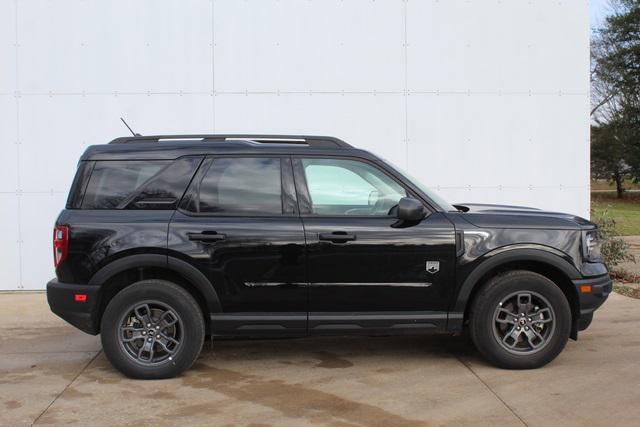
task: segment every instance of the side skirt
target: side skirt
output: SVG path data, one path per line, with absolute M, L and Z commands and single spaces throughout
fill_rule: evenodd
M 448 316 L 446 312 L 424 312 L 318 312 L 302 313 L 215 313 L 210 315 L 212 334 L 216 336 L 228 336 L 249 337 L 260 336 L 283 337 L 313 335 L 396 335 L 419 334 L 447 331 Z
M 307 312 L 283 313 L 214 313 L 210 315 L 211 323 L 211 331 L 212 335 L 225 336 L 239 336 L 243 337 L 262 336 L 305 336 L 307 333 Z
M 446 330 L 447 312 L 363 312 L 353 313 L 331 312 L 309 312 L 309 333 L 315 335 L 393 335 L 416 334 L 439 332 Z

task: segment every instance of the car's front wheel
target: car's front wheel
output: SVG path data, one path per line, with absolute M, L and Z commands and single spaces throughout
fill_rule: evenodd
M 197 358 L 202 347 L 205 333 L 203 315 L 196 301 L 186 290 L 170 282 L 159 280 L 144 280 L 131 285 L 114 296 L 107 306 L 101 322 L 101 338 L 104 351 L 110 362 L 123 373 L 131 378 L 150 379 L 170 378 L 189 368 Z
M 567 343 L 571 327 L 571 312 L 567 299 L 562 290 L 546 277 L 530 271 L 511 271 L 497 276 L 489 280 L 478 293 L 471 308 L 469 325 L 471 338 L 482 355 L 496 366 L 511 369 L 528 369 L 540 367 L 552 361 L 563 349 Z

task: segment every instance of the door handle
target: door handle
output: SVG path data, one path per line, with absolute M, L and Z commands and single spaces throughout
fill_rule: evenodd
M 219 234 L 215 231 L 213 232 L 190 233 L 188 235 L 189 240 L 194 241 L 209 242 L 213 242 L 223 240 L 227 237 L 223 234 Z
M 330 233 L 319 233 L 319 240 L 326 241 L 330 241 L 334 243 L 344 243 L 348 241 L 352 241 L 356 240 L 356 235 L 344 232 L 336 231 Z

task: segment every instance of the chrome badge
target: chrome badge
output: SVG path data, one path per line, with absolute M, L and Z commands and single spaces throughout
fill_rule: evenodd
M 426 261 L 426 271 L 429 273 L 434 274 L 438 272 L 439 270 L 440 265 L 439 261 Z

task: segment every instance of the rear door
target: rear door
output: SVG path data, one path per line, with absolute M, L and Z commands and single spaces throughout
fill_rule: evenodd
M 286 334 L 298 335 L 306 333 L 307 313 L 307 290 L 305 260 L 305 244 L 303 227 L 297 211 L 291 164 L 289 157 L 260 157 L 254 156 L 219 156 L 206 158 L 192 182 L 170 224 L 168 244 L 169 250 L 179 253 L 203 272 L 212 283 L 220 300 L 223 312 L 212 314 L 213 333 L 229 335 Z

